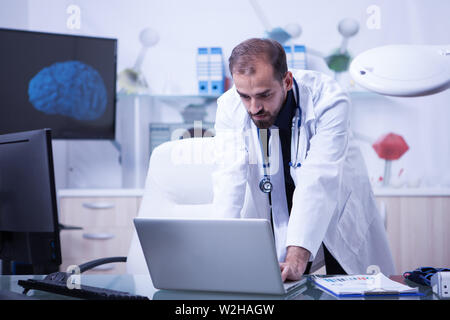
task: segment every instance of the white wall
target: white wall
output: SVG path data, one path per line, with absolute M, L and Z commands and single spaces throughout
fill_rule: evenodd
M 233 47 L 246 38 L 264 35 L 264 29 L 247 0 L 191 0 L 187 1 L 173 0 L 27 0 L 0 0 L 0 27 L 5 27 L 118 38 L 119 47 L 118 54 L 118 71 L 133 65 L 140 47 L 138 35 L 144 27 L 156 29 L 160 36 L 160 42 L 150 50 L 142 68 L 154 93 L 196 94 L 196 81 L 195 66 L 196 48 L 200 46 L 221 46 L 227 58 Z M 359 20 L 361 28 L 359 34 L 350 40 L 349 49 L 353 55 L 372 47 L 396 43 L 419 44 L 448 44 L 450 1 L 444 0 L 421 1 L 417 0 L 378 1 L 372 0 L 258 0 L 273 27 L 294 23 L 301 24 L 303 31 L 302 36 L 294 41 L 328 54 L 339 46 L 341 39 L 336 27 L 341 18 L 351 17 Z M 374 95 L 355 94 L 352 119 L 355 130 L 374 139 L 389 131 L 403 135 L 410 147 L 409 151 L 399 160 L 393 164 L 393 175 L 403 168 L 411 181 L 421 177 L 424 185 L 445 185 L 450 187 L 450 144 L 448 140 L 450 133 L 448 123 L 450 119 L 450 90 L 436 95 L 420 98 L 391 98 Z M 77 173 L 76 179 L 68 173 L 58 173 L 60 185 L 66 185 L 69 178 L 75 186 L 86 187 L 120 186 L 120 171 L 117 152 L 112 145 L 104 142 L 89 142 L 75 147 L 78 156 L 75 161 L 69 159 Z M 371 176 L 375 178 L 383 172 L 383 161 L 378 158 L 369 144 L 361 143 Z M 81 7 L 81 29 L 69 30 L 66 25 L 68 15 L 65 10 L 71 3 Z M 366 11 L 370 5 L 377 5 L 380 10 L 380 29 L 369 29 L 366 24 L 370 16 Z M 99 161 L 103 169 L 98 171 Z

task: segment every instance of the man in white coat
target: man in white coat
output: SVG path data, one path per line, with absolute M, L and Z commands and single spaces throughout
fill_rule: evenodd
M 253 217 L 270 219 L 272 223 L 279 262 L 283 281 L 299 279 L 309 269 L 321 245 L 324 251 L 327 274 L 365 274 L 370 265 L 387 275 L 396 274 L 382 221 L 378 212 L 362 155 L 353 142 L 349 120 L 350 100 L 334 80 L 323 74 L 314 71 L 300 70 L 288 71 L 283 47 L 275 41 L 266 39 L 248 39 L 234 48 L 229 60 L 229 66 L 235 85 L 219 98 L 215 125 L 217 168 L 213 175 L 214 195 L 214 211 L 218 217 Z

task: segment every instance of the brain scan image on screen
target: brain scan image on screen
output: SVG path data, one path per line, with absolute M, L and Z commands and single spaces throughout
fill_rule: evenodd
M 28 94 L 29 100 L 34 108 L 46 114 L 67 116 L 82 121 L 89 121 L 97 119 L 105 112 L 107 104 L 107 93 L 105 85 L 101 76 L 93 67 L 79 61 L 67 61 L 63 62 L 57 62 L 39 71 L 30 81 L 28 87 Z

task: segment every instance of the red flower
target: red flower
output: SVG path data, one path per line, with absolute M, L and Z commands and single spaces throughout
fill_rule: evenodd
M 406 142 L 402 136 L 392 133 L 388 133 L 388 134 L 381 136 L 372 146 L 380 158 L 387 160 L 396 160 L 400 158 L 409 148 Z

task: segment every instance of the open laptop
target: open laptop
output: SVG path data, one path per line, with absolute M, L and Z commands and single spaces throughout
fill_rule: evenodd
M 306 278 L 293 282 L 282 283 L 280 268 L 277 258 L 272 228 L 268 220 L 260 219 L 201 219 L 179 218 L 135 218 L 134 222 L 154 287 L 158 289 L 208 291 L 267 294 L 288 294 L 306 282 Z

